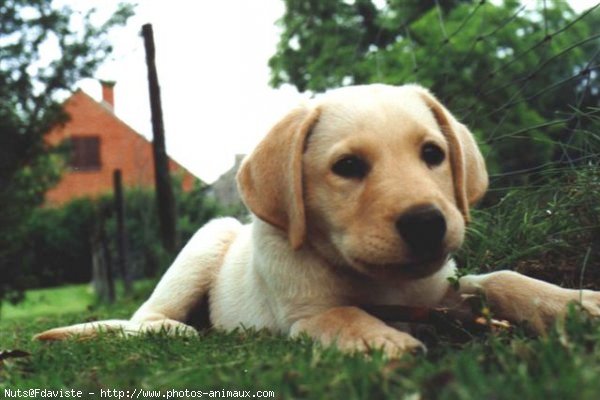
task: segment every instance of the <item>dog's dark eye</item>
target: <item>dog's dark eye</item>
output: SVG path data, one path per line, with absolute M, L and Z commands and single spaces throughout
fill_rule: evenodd
M 443 150 L 437 145 L 432 143 L 426 143 L 422 148 L 421 153 L 421 157 L 430 167 L 434 167 L 439 165 L 443 162 L 445 158 L 445 154 Z
M 369 168 L 369 166 L 366 161 L 359 157 L 355 155 L 346 155 L 334 163 L 331 169 L 333 173 L 342 177 L 347 178 L 354 178 L 361 179 L 367 175 Z

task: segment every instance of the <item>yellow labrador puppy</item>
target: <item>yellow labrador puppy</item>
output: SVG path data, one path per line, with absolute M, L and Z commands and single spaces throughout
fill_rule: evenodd
M 255 219 L 245 227 L 232 218 L 216 219 L 197 231 L 161 280 L 153 293 L 129 321 L 102 321 L 49 330 L 36 336 L 41 340 L 62 339 L 72 335 L 91 335 L 100 330 L 122 330 L 128 334 L 163 329 L 193 334 L 196 330 L 184 324 L 208 294 L 210 321 L 215 328 L 230 330 L 241 326 L 267 329 L 294 337 L 303 333 L 326 345 L 333 344 L 346 351 L 365 351 L 378 347 L 392 357 L 423 346 L 417 339 L 388 325 L 358 307 L 363 304 L 433 306 L 459 304 L 463 295 L 483 293 L 496 316 L 516 322 L 527 320 L 539 332 L 564 313 L 568 302 L 582 300 L 583 306 L 593 314 L 600 315 L 600 293 L 565 289 L 508 271 L 462 276 L 457 290 L 451 287 L 447 278 L 455 276 L 455 264 L 448 256 L 461 246 L 471 205 L 483 196 L 488 182 L 484 161 L 469 130 L 457 121 L 428 91 L 416 85 L 399 86 L 369 85 L 336 89 L 293 110 L 274 127 L 243 164 L 238 174 L 239 191 Z

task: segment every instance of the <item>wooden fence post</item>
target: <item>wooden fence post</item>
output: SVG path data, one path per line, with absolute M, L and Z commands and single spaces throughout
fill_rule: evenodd
M 107 216 L 107 210 L 102 207 L 97 212 L 97 223 L 94 227 L 90 239 L 90 244 L 92 256 L 92 282 L 94 289 L 101 301 L 111 303 L 115 302 L 115 295 L 112 259 L 105 230 L 105 223 Z
M 122 184 L 122 175 L 120 169 L 115 169 L 113 173 L 114 195 L 114 204 L 117 223 L 117 241 L 118 263 L 120 273 L 123 280 L 126 294 L 130 294 L 132 289 L 132 279 L 127 262 L 127 240 L 124 219 L 125 211 Z
M 155 172 L 156 195 L 157 199 L 162 242 L 164 247 L 170 252 L 174 253 L 176 249 L 176 214 L 173 190 L 172 188 L 168 165 L 168 159 L 165 146 L 164 128 L 160 92 L 156 67 L 155 62 L 155 51 L 152 24 L 145 24 L 142 28 L 142 33 L 144 40 L 147 66 L 153 131 L 153 148 Z

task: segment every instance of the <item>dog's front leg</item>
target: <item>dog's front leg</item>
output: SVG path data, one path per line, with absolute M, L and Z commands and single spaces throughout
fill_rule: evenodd
M 371 350 L 381 349 L 388 357 L 397 357 L 405 353 L 417 350 L 424 350 L 424 344 L 407 333 L 394 329 L 375 317 L 356 307 L 335 307 L 314 316 L 301 319 L 297 321 L 292 325 L 290 333 L 293 338 L 305 334 L 326 346 L 335 345 L 341 350 L 347 352 L 367 352 Z
M 591 315 L 600 316 L 600 292 L 588 290 L 581 290 L 567 289 L 511 271 L 498 271 L 481 275 L 466 275 L 459 279 L 458 291 L 451 290 L 450 298 L 457 299 L 456 295 L 462 296 L 469 295 L 482 295 L 495 317 L 504 319 L 514 322 L 526 322 L 538 333 L 545 333 L 547 328 L 557 319 L 565 315 L 569 303 L 580 303 Z
M 193 329 L 182 323 L 188 320 L 190 314 L 208 294 L 214 282 L 229 247 L 237 235 L 241 226 L 239 222 L 231 218 L 222 218 L 210 222 L 200 229 L 190 240 L 161 279 L 150 297 L 134 314 L 131 319 L 135 322 L 142 323 L 154 330 L 161 329 L 161 324 L 169 327 Z

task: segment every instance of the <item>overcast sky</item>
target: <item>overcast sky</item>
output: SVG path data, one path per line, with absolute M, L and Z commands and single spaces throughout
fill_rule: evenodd
M 144 47 L 140 32 L 143 24 L 152 22 L 156 47 L 157 66 L 161 90 L 168 153 L 176 160 L 206 182 L 211 182 L 232 166 L 235 154 L 248 152 L 280 117 L 303 98 L 290 86 L 275 90 L 268 86 L 269 75 L 268 60 L 274 53 L 279 35 L 275 22 L 284 12 L 283 2 L 279 0 L 250 1 L 246 0 L 144 0 L 139 2 L 135 16 L 131 18 L 126 27 L 117 29 L 109 36 L 114 48 L 114 54 L 98 71 L 97 78 L 115 81 L 115 113 L 123 120 L 146 137 L 151 137 L 151 129 Z M 99 17 L 106 16 L 117 7 L 118 0 L 58 0 L 76 9 L 85 10 L 92 6 L 98 9 Z M 79 87 L 100 101 L 100 83 L 91 79 L 80 82 Z M 597 1 L 578 0 L 570 2 L 578 11 L 591 6 Z
M 282 115 L 303 98 L 290 86 L 277 91 L 268 86 L 269 75 L 268 60 L 275 50 L 279 31 L 274 22 L 284 13 L 283 3 L 279 0 L 263 0 L 259 2 L 243 0 L 211 1 L 172 0 L 168 2 L 157 0 L 144 0 L 136 7 L 136 14 L 124 28 L 115 29 L 110 39 L 114 46 L 114 54 L 98 71 L 97 78 L 115 81 L 115 111 L 118 116 L 143 135 L 151 138 L 151 131 L 147 76 L 143 43 L 139 34 L 143 24 L 149 22 L 153 25 L 168 154 L 206 182 L 210 182 L 231 167 L 236 153 L 247 153 Z M 82 2 L 63 0 L 73 8 L 86 9 L 93 5 L 102 15 L 116 8 L 117 0 L 98 0 Z M 100 84 L 95 80 L 89 79 L 79 83 L 79 87 L 96 99 L 101 100 Z

